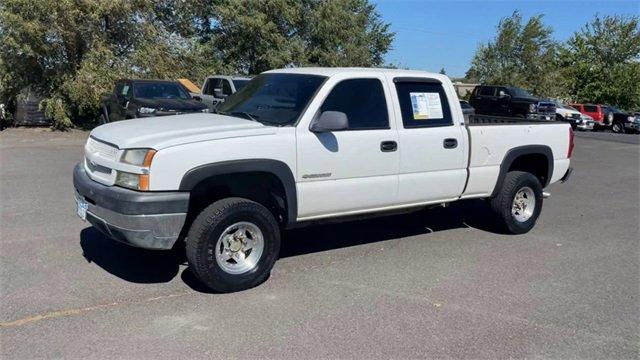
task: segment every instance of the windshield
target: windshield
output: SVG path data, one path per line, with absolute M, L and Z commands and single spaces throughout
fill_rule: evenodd
M 578 111 L 578 110 L 570 106 L 565 104 L 561 104 L 560 106 L 565 109 L 569 110 Z
M 245 79 L 234 79 L 236 80 L 232 80 L 236 91 L 238 91 L 246 86 L 249 81 L 251 80 Z
M 189 99 L 191 98 L 184 88 L 180 84 L 165 82 L 142 82 L 138 83 L 134 83 L 134 98 L 156 99 L 158 98 L 171 99 Z
M 228 97 L 217 109 L 218 113 L 246 118 L 260 122 L 282 126 L 292 124 L 296 122 L 313 95 L 326 78 L 322 76 L 299 74 L 262 74 L 253 79 L 241 90 Z
M 520 88 L 512 87 L 510 88 L 508 88 L 508 89 L 512 96 L 517 97 L 533 97 L 528 91 Z

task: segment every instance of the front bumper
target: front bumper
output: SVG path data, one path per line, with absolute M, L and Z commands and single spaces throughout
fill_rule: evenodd
M 186 218 L 189 200 L 189 192 L 141 192 L 122 188 L 115 186 L 106 186 L 95 181 L 90 178 L 81 164 L 77 164 L 74 169 L 73 179 L 76 199 L 84 200 L 87 204 L 86 220 L 103 233 L 113 239 L 134 246 L 149 249 L 171 249 L 178 238 L 180 234 Z
M 626 129 L 631 130 L 640 131 L 640 122 L 625 122 L 624 127 Z
M 580 123 L 577 123 L 576 128 L 580 130 L 593 130 L 594 128 L 595 123 L 593 122 L 584 122 Z

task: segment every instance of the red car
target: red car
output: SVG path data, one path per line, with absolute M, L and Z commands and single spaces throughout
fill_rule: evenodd
M 590 116 L 595 121 L 601 126 L 611 126 L 613 118 L 613 112 L 609 111 L 607 107 L 603 105 L 585 104 L 572 104 L 570 105 L 583 114 Z

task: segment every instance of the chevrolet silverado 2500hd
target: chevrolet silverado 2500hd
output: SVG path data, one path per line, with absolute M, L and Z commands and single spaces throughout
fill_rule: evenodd
M 197 277 L 209 287 L 219 291 L 234 291 L 252 287 L 266 279 L 279 254 L 281 230 L 325 219 L 443 204 L 463 199 L 487 198 L 506 232 L 525 233 L 533 227 L 541 211 L 544 187 L 569 177 L 574 134 L 567 123 L 471 115 L 466 126 L 454 87 L 446 76 L 417 71 L 379 69 L 322 68 L 267 70 L 221 104 L 216 114 L 189 114 L 176 118 L 137 119 L 103 125 L 93 130 L 86 144 L 84 161 L 75 167 L 74 174 L 78 215 L 115 240 L 149 249 L 171 249 L 177 241 L 185 241 L 187 260 Z

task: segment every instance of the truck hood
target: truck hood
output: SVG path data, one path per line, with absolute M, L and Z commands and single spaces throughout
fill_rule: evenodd
M 91 136 L 99 140 L 116 145 L 119 149 L 134 148 L 152 148 L 158 150 L 169 147 L 189 143 L 235 137 L 254 136 L 276 134 L 277 127 L 266 126 L 260 123 L 239 118 L 216 114 L 196 113 L 194 114 L 134 119 L 110 123 L 97 127 L 91 132 Z

